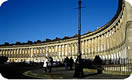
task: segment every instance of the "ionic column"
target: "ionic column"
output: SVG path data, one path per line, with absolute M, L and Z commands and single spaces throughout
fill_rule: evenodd
M 104 43 L 103 36 L 103 35 L 101 37 L 101 51 L 105 50 L 103 48 Z
M 84 41 L 81 41 L 81 54 L 84 55 Z
M 59 46 L 57 44 L 56 49 L 56 55 L 59 56 Z
M 5 49 L 3 49 L 3 54 L 5 57 Z
M 121 44 L 122 40 L 122 35 L 121 28 L 120 24 L 118 24 L 118 28 L 120 36 L 119 39 L 119 44 Z
M 73 43 L 71 43 L 71 55 L 69 56 L 72 56 L 74 51 L 73 47 Z
M 55 46 L 53 46 L 52 49 L 52 56 L 55 56 Z
M 51 50 L 50 55 L 53 56 L 53 46 L 51 46 Z
M 116 47 L 116 34 L 115 36 L 116 32 L 115 28 L 113 28 L 113 29 L 113 47 Z
M 62 57 L 62 45 L 60 45 L 60 49 L 61 59 Z
M 69 56 L 69 44 L 67 44 L 67 56 Z
M 118 32 L 116 27 L 115 29 L 115 35 L 114 33 L 115 37 L 114 41 L 115 39 L 115 45 L 117 48 L 118 44 Z
M 65 44 L 65 56 L 67 56 L 67 44 Z
M 87 47 L 88 45 L 88 55 L 90 58 L 90 40 L 87 40 L 88 44 Z
M 44 54 L 44 47 L 41 47 L 41 53 L 44 57 L 43 52 Z
M 98 55 L 99 53 L 99 43 L 100 45 L 99 40 L 99 36 L 97 36 L 96 43 L 96 51 Z
M 43 56 L 46 56 L 46 52 L 45 47 L 42 48 Z
M 41 52 L 43 58 L 44 55 L 44 47 L 41 47 Z
M 14 49 L 14 53 L 16 59 L 17 57 L 17 49 Z
M 27 54 L 28 58 L 31 58 L 31 49 L 29 48 L 27 48 Z
M 73 43 L 72 46 L 72 56 L 76 55 L 75 54 L 75 43 Z
M 95 38 L 94 36 L 92 45 L 93 51 L 93 59 L 95 56 Z
M 78 52 L 78 43 L 75 43 L 75 56 L 77 56 Z
M 21 56 L 23 59 L 23 48 L 21 48 Z
M 98 39 L 98 52 L 102 51 L 101 50 L 101 36 L 99 36 Z
M 72 44 L 69 44 L 69 56 L 71 56 L 72 52 Z
M 39 47 L 40 51 L 40 54 L 42 54 L 42 47 Z
M 89 43 L 89 51 L 90 59 L 92 56 L 92 43 L 91 45 L 92 42 L 90 38 Z
M 3 57 L 3 50 L 1 50 L 1 54 Z
M 12 58 L 14 58 L 14 49 L 12 49 Z
M 13 58 L 15 58 L 15 51 L 16 50 L 12 49 L 13 53 Z
M 18 52 L 17 54 L 18 51 L 15 47 L 15 56 L 16 54 L 15 58 L 18 58 Z
M 29 48 L 26 48 L 26 53 L 27 51 L 26 55 L 26 58 L 29 58 L 30 53 Z
M 70 52 L 70 44 L 67 44 L 67 56 L 69 56 Z
M 50 49 L 51 51 L 50 46 L 48 46 L 47 48 L 48 52 L 47 50 L 47 55 L 50 56 L 50 51 L 51 53 Z
M 86 52 L 85 53 L 86 45 L 85 47 L 86 41 L 84 39 L 83 44 L 83 53 L 84 51 L 83 55 L 85 56 Z
M 96 36 L 95 41 L 95 54 L 97 54 L 98 50 L 98 38 Z
M 62 58 L 64 55 L 64 43 L 62 46 Z
M 12 49 L 10 49 L 10 58 L 12 58 Z
M 7 56 L 9 59 L 9 49 L 7 49 Z
M 107 32 L 107 39 L 106 37 L 107 41 L 107 50 L 110 49 L 110 41 L 109 32 Z
M 49 56 L 50 51 L 50 47 L 48 45 L 47 47 L 47 56 Z
M 70 50 L 71 50 L 70 56 L 72 56 L 73 51 L 73 47 L 71 42 L 70 46 Z
M 51 56 L 52 47 L 51 46 L 47 47 L 49 48 L 49 55 Z
M 8 48 L 7 50 L 8 50 L 7 54 L 8 53 L 7 55 L 9 59 L 10 58 L 10 54 L 9 56 L 10 52 Z
M 37 52 L 35 47 L 33 47 L 33 55 L 34 59 L 32 60 L 36 60 L 35 59 L 37 55 L 36 56 Z
M 88 58 L 88 47 L 89 49 L 88 38 L 86 41 L 86 54 Z
M 25 48 L 23 48 L 23 58 L 25 58 Z
M 94 40 L 93 42 L 94 39 L 92 39 L 91 44 L 91 50 L 92 60 L 93 58 L 93 50 L 94 52 L 93 46 L 94 48 L 93 44 Z
M 22 49 L 18 48 L 18 50 L 19 56 L 18 54 L 19 58 L 21 58 L 21 54 L 20 50 Z
M 53 45 L 52 50 L 52 56 L 56 55 L 55 54 L 55 49 Z
M 8 49 L 10 50 L 10 56 L 9 54 L 10 58 L 12 58 L 11 55 L 12 57 L 11 50 L 12 49 Z
M 36 54 L 35 52 L 36 56 L 38 54 L 38 50 L 36 46 L 35 48 L 35 49 Z
M 0 57 L 2 54 L 2 52 L 0 48 Z
M 102 57 L 104 49 L 104 35 L 101 35 L 101 53 L 99 55 Z
M 6 49 L 4 49 L 3 54 L 4 52 L 4 56 L 6 56 Z
M 117 39 L 117 46 L 119 46 L 120 42 L 120 36 L 119 38 L 120 35 L 119 30 L 117 25 L 116 29 L 117 33 L 116 35 Z
M 6 49 L 4 49 L 4 54 L 6 57 Z
M 39 48 L 38 46 L 38 54 L 42 53 L 40 52 L 41 50 L 40 46 Z
M 58 48 L 59 46 L 59 58 L 61 54 L 61 46 L 59 44 Z
M 57 58 L 58 55 L 58 51 L 57 53 L 58 49 L 57 45 L 55 45 L 55 55 Z
M 33 48 L 31 46 L 30 51 L 30 58 L 32 58 L 33 54 Z
M 11 54 L 10 48 L 8 52 L 9 54 L 9 59 Z
M 106 54 L 107 48 L 107 40 L 106 35 L 108 34 L 104 34 L 104 54 Z
M 54 49 L 54 56 L 57 57 L 57 49 L 55 44 Z
M 103 55 L 105 55 L 106 45 L 106 41 L 105 34 L 103 34 L 103 49 L 102 58 L 104 59 Z
M 24 53 L 25 58 L 29 57 L 27 56 L 28 52 L 28 48 L 25 48 L 25 55 Z
M 35 47 L 34 50 L 34 54 L 36 58 L 36 56 L 37 52 Z
M 7 56 L 7 49 L 5 49 L 5 56 Z
M 41 47 L 41 49 L 42 53 L 41 53 L 44 58 L 44 47 Z
M 66 56 L 66 50 L 67 52 L 66 48 L 66 44 L 64 44 L 64 56 Z
M 86 39 L 85 41 L 85 56 L 87 57 L 88 50 L 87 52 L 88 45 L 87 47 L 88 44 Z
M 31 56 L 29 57 L 33 58 L 34 51 L 32 47 L 30 51 Z M 31 60 L 33 60 L 32 58 Z

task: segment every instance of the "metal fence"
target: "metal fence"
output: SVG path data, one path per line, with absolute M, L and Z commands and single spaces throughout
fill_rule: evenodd
M 103 65 L 104 71 L 109 72 L 116 72 L 114 73 L 118 72 L 118 74 L 124 74 L 128 75 L 132 73 L 132 59 L 122 59 L 113 61 L 109 60 L 102 61 L 106 63 L 104 64 Z

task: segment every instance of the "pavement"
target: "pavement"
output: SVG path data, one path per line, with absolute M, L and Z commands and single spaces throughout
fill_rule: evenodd
M 37 79 L 35 78 L 40 79 L 124 79 L 130 77 L 127 75 L 119 75 L 105 74 L 98 74 L 95 72 L 90 72 L 84 71 L 84 77 L 83 78 L 79 78 L 73 77 L 75 69 L 74 71 L 74 69 L 72 70 L 65 70 L 65 68 L 63 67 L 54 67 L 52 70 L 52 72 L 45 72 L 43 68 L 39 69 L 29 70 L 24 72 L 23 75 L 29 77 L 33 79 L 33 78 Z

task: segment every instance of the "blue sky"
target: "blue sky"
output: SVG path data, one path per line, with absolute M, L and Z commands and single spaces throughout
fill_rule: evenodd
M 8 2 L 5 2 L 0 8 L 0 44 L 2 44 L 5 42 L 14 43 L 18 41 L 19 42 L 26 42 L 29 40 L 33 41 L 40 40 L 42 41 L 46 39 L 46 38 L 53 39 L 57 37 L 59 38 L 63 38 L 64 36 L 68 36 L 70 37 L 77 33 L 78 29 L 78 10 L 76 9 L 74 9 L 78 7 L 78 0 L 8 0 Z M 109 21 L 110 21 L 115 14 L 117 10 L 118 4 L 118 0 L 82 0 L 82 6 L 86 8 L 83 8 L 82 11 L 82 23 L 81 34 L 87 33 L 89 31 L 93 31 L 97 29 L 97 27 L 100 27 L 104 25 Z

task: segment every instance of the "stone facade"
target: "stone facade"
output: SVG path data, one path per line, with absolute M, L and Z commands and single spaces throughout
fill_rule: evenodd
M 95 56 L 98 55 L 103 59 L 107 60 L 112 59 L 112 60 L 125 59 L 132 59 L 132 34 L 131 36 L 132 32 L 132 9 L 131 5 L 123 0 L 119 0 L 119 6 L 116 14 L 111 21 L 107 23 L 107 24 L 100 28 L 99 28 L 93 32 L 81 35 L 81 48 L 82 58 L 85 59 L 94 59 Z M 7 56 L 8 56 L 9 59 L 8 62 L 23 62 L 25 61 L 42 62 L 44 56 L 52 56 L 55 61 L 63 61 L 66 56 L 70 57 L 72 56 L 74 60 L 77 58 L 78 46 L 78 42 L 77 37 L 72 37 L 68 39 L 61 39 L 56 41 L 52 41 L 44 43 L 34 44 L 28 45 L 22 45 L 4 46 L 0 46 L 0 55 Z

